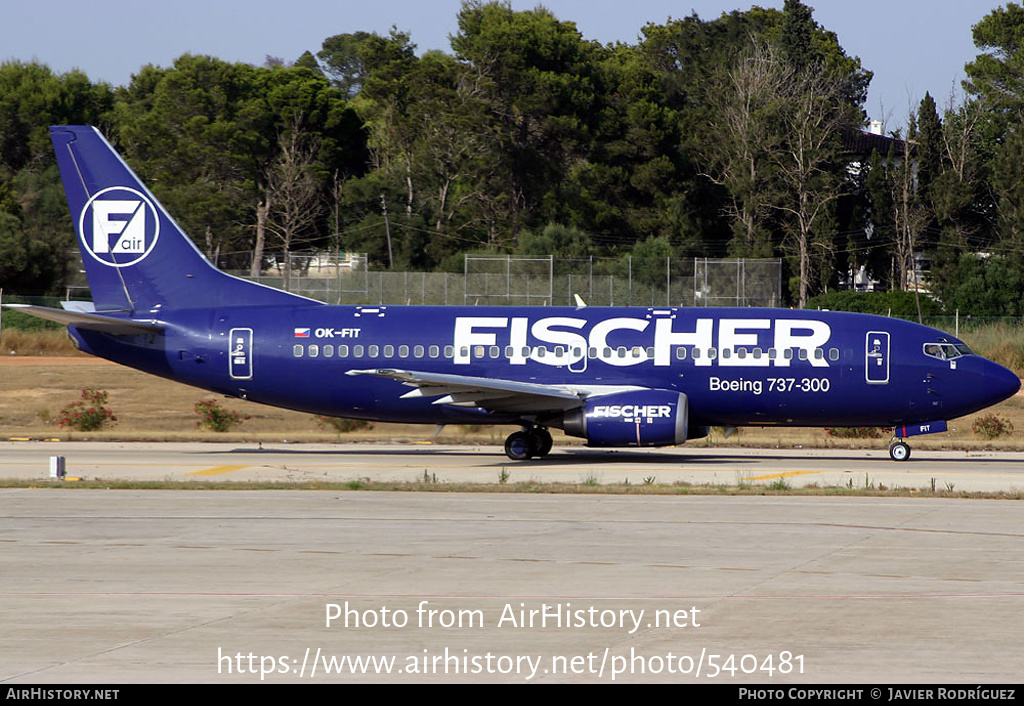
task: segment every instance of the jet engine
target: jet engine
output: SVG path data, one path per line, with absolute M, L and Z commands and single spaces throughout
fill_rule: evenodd
M 566 434 L 587 439 L 587 445 L 593 447 L 660 446 L 680 444 L 690 438 L 698 438 L 709 433 L 705 426 L 690 430 L 688 400 L 685 394 L 667 390 L 639 390 L 604 395 L 588 399 L 583 407 L 566 412 L 562 420 L 562 427 Z

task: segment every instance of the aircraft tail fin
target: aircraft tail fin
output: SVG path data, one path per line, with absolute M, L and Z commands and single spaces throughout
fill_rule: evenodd
M 217 270 L 203 255 L 137 176 L 96 128 L 88 126 L 56 126 L 49 129 L 97 312 L 153 313 L 161 310 L 205 307 L 242 303 L 257 305 L 315 305 L 319 302 L 234 277 Z

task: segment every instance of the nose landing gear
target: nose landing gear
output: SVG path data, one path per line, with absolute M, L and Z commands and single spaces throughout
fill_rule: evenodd
M 889 448 L 890 457 L 895 461 L 905 461 L 909 459 L 911 454 L 911 450 L 908 444 L 901 439 L 894 439 Z
M 526 460 L 545 457 L 551 450 L 553 441 L 550 433 L 544 427 L 534 427 L 513 433 L 505 440 L 505 451 L 508 457 L 513 460 Z

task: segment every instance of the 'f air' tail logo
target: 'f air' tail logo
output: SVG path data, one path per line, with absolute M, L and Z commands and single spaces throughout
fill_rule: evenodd
M 136 264 L 145 258 L 155 245 L 159 235 L 159 222 L 156 210 L 151 201 L 137 190 L 120 186 L 103 189 L 90 198 L 80 215 L 79 232 L 85 250 L 96 260 L 102 264 L 118 268 Z

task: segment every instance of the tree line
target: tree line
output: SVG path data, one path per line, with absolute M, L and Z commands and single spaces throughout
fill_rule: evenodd
M 123 87 L 92 81 L 79 70 L 57 75 L 44 65 L 10 60 L 0 65 L 0 287 L 22 294 L 51 292 L 64 281 L 74 240 L 46 130 L 49 124 L 96 124 L 216 264 L 256 274 L 295 250 L 327 249 L 365 252 L 379 268 L 461 271 L 464 252 L 607 258 L 707 257 L 784 257 L 790 303 L 802 307 L 812 296 L 848 286 L 859 271 L 891 291 L 926 286 L 943 306 L 979 314 L 1024 315 L 1024 45 L 1024 10 L 1013 2 L 990 13 L 971 30 L 980 55 L 966 66 L 964 93 L 939 106 L 929 94 L 907 115 L 907 129 L 868 154 L 850 147 L 867 122 L 864 104 L 871 74 L 799 0 L 786 0 L 782 11 L 755 7 L 707 20 L 692 16 L 645 26 L 636 44 L 599 44 L 544 8 L 515 12 L 505 3 L 466 0 L 450 50 L 417 53 L 411 35 L 394 27 L 387 36 L 364 32 L 333 35 L 291 63 L 269 57 L 263 67 L 186 54 L 167 67 L 144 66 Z M 922 262 L 931 267 L 927 282 L 918 282 Z

